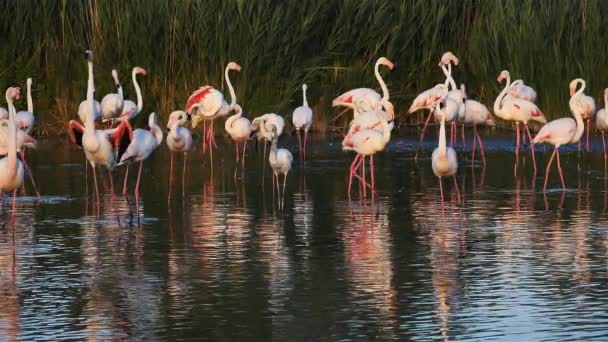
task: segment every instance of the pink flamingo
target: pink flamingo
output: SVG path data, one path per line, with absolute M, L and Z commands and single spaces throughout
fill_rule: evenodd
M 28 77 L 26 81 L 27 91 L 27 111 L 18 111 L 15 117 L 15 121 L 17 128 L 28 136 L 31 132 L 35 124 L 35 120 L 31 87 L 32 87 L 32 79 Z M 37 197 L 40 197 L 40 194 L 38 190 L 30 168 L 26 160 L 26 156 L 25 149 L 19 147 L 19 151 L 25 170 L 28 175 L 36 193 Z
M 478 101 L 467 99 L 465 103 L 465 112 L 463 120 L 463 124 L 471 124 L 474 129 L 474 135 L 472 153 L 472 163 L 474 162 L 476 146 L 478 141 L 480 148 L 484 168 L 486 164 L 485 153 L 483 143 L 481 137 L 478 132 L 477 127 L 478 125 L 485 124 L 491 127 L 495 126 L 494 120 L 490 112 L 487 107 Z
M 603 147 L 604 159 L 607 157 L 606 153 L 605 136 L 605 131 L 608 130 L 608 87 L 604 91 L 604 108 L 599 110 L 596 115 L 596 120 L 595 122 L 597 129 L 601 131 Z
M 20 89 L 18 88 L 9 87 L 6 92 L 6 98 L 9 110 L 8 129 L 8 148 L 7 155 L 0 160 L 0 191 L 13 191 L 13 214 L 15 206 L 16 192 L 23 182 L 23 177 L 24 171 L 22 162 L 17 157 L 17 129 L 15 119 L 16 114 L 13 102 L 14 100 L 18 100 L 20 95 Z
M 582 78 L 578 78 L 570 82 L 569 88 L 571 99 L 569 105 L 572 112 L 577 112 L 586 123 L 586 151 L 589 152 L 589 143 L 590 121 L 592 120 L 596 110 L 596 105 L 593 98 L 583 93 L 586 87 L 586 83 Z M 578 92 L 577 89 L 578 84 L 582 84 Z M 579 150 L 580 152 L 581 142 L 579 139 Z
M 102 122 L 107 122 L 116 118 L 120 116 L 123 112 L 124 104 L 124 100 L 122 87 L 118 78 L 118 74 L 117 70 L 112 70 L 112 76 L 118 93 L 111 93 L 104 96 L 101 102 L 101 114 Z
M 186 112 L 179 110 L 171 113 L 167 124 L 169 131 L 167 135 L 166 142 L 171 152 L 170 174 L 169 189 L 171 189 L 173 178 L 173 158 L 175 152 L 182 153 L 184 154 L 183 160 L 182 181 L 182 189 L 185 189 L 185 178 L 187 167 L 186 163 L 188 154 L 192 146 L 192 137 L 191 132 L 187 128 L 183 127 L 188 119 L 188 116 Z M 171 193 L 169 191 L 169 199 Z
M 531 142 L 532 139 L 527 122 L 533 120 L 543 124 L 547 122 L 545 116 L 535 104 L 527 100 L 515 98 L 505 98 L 511 86 L 510 75 L 507 70 L 503 70 L 496 80 L 500 84 L 505 78 L 507 81 L 505 87 L 495 100 L 493 108 L 496 115 L 501 119 L 515 121 L 516 127 L 516 157 L 514 165 L 514 175 L 517 171 L 518 161 L 520 141 L 519 123 L 523 122 L 528 136 Z M 534 170 L 536 174 L 536 166 L 534 148 L 534 144 L 532 141 L 531 146 L 532 157 Z
M 307 135 L 309 130 L 312 125 L 313 119 L 313 111 L 308 105 L 306 93 L 307 89 L 307 85 L 303 83 L 302 88 L 303 98 L 303 102 L 302 106 L 296 108 L 292 115 L 292 122 L 297 133 L 299 146 L 300 158 L 302 162 L 305 158 L 306 153 Z M 302 145 L 301 136 L 301 132 L 302 128 L 304 131 L 304 142 Z
M 234 140 L 236 149 L 236 163 L 238 168 L 239 154 L 239 142 L 243 145 L 241 158 L 242 162 L 242 167 L 244 170 L 245 162 L 245 154 L 247 143 L 251 135 L 252 129 L 252 125 L 250 120 L 242 116 L 242 109 L 240 105 L 236 104 L 234 107 L 236 113 L 228 118 L 225 122 L 225 129 L 233 140 Z
M 205 126 L 203 130 L 203 139 L 202 148 L 204 154 L 209 146 L 210 156 L 211 163 L 213 159 L 212 149 L 216 146 L 213 130 L 213 121 L 216 117 L 228 115 L 233 109 L 236 104 L 236 97 L 235 92 L 229 77 L 229 70 L 241 71 L 241 66 L 234 62 L 231 62 L 226 66 L 224 75 L 231 97 L 231 102 L 229 105 L 225 100 L 223 94 L 218 90 L 209 85 L 201 87 L 192 94 L 187 100 L 185 108 L 185 112 L 192 115 L 192 127 L 194 128 L 202 121 L 210 120 L 211 122 L 209 129 Z
M 566 190 L 563 174 L 561 167 L 559 153 L 559 147 L 564 144 L 575 143 L 579 141 L 584 131 L 584 124 L 580 112 L 572 110 L 572 114 L 575 118 L 561 118 L 550 122 L 543 126 L 536 136 L 534 138 L 533 143 L 540 143 L 545 142 L 555 146 L 546 168 L 545 180 L 544 182 L 543 191 L 546 192 L 547 183 L 551 164 L 556 154 L 557 154 L 557 164 L 562 186 L 562 190 Z M 570 108 L 573 108 L 574 103 L 577 99 L 573 96 L 570 100 Z M 581 94 L 584 89 L 584 85 L 579 91 Z
M 457 172 L 458 166 L 457 158 L 455 150 L 451 147 L 446 147 L 445 120 L 445 116 L 441 107 L 444 101 L 439 101 L 436 105 L 435 111 L 439 112 L 439 116 L 441 117 L 440 126 L 438 147 L 432 152 L 432 168 L 435 175 L 439 178 L 442 209 L 443 211 L 444 202 L 442 178 L 452 176 L 454 181 L 454 184 L 458 193 L 458 198 L 460 198 L 456 177 L 455 176 Z

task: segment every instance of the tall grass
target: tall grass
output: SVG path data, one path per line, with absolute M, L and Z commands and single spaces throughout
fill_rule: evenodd
M 385 73 L 397 110 L 403 113 L 416 93 L 443 79 L 437 63 L 442 51 L 451 50 L 461 58 L 461 66 L 455 69 L 456 78 L 466 83 L 469 95 L 490 105 L 500 89 L 494 80 L 502 69 L 510 69 L 514 78 L 522 78 L 538 90 L 540 106 L 550 118 L 567 115 L 567 83 L 576 76 L 588 80 L 589 93 L 599 100 L 604 87 L 608 86 L 608 47 L 608 7 L 600 0 L 541 1 L 531 0 L 400 1 L 396 0 L 204 0 L 139 0 L 121 1 L 21 0 L 0 2 L 0 31 L 4 39 L 0 53 L 0 90 L 15 84 L 23 84 L 27 75 L 34 78 L 35 101 L 41 127 L 50 133 L 61 131 L 68 118 L 74 117 L 77 105 L 85 96 L 87 70 L 81 52 L 89 47 L 95 51 L 96 93 L 98 98 L 113 90 L 110 71 L 114 67 L 120 71 L 128 98 L 135 98 L 130 81 L 130 69 L 138 64 L 148 70 L 148 76 L 141 81 L 145 100 L 144 114 L 154 110 L 164 119 L 171 110 L 182 107 L 190 92 L 205 83 L 223 87 L 223 67 L 230 59 L 239 62 L 244 69 L 233 77 L 239 100 L 249 115 L 275 111 L 287 115 L 301 102 L 300 84 L 309 83 L 309 102 L 316 105 L 317 127 L 327 128 L 332 116 L 331 99 L 343 91 L 356 87 L 376 87 L 372 67 L 376 58 L 384 54 L 396 63 L 396 70 Z

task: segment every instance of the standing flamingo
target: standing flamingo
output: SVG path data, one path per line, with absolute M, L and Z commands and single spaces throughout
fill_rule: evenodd
M 151 113 L 148 120 L 149 130 L 141 129 L 135 129 L 133 132 L 133 137 L 120 159 L 118 166 L 125 164 L 136 162 L 139 162 L 139 167 L 135 190 L 135 195 L 137 199 L 139 196 L 139 188 L 143 162 L 145 160 L 150 156 L 153 151 L 157 149 L 162 142 L 163 138 L 163 133 L 159 126 L 156 123 L 156 113 Z
M 188 116 L 186 112 L 179 110 L 171 113 L 167 124 L 169 131 L 167 135 L 166 142 L 171 152 L 170 175 L 169 186 L 170 190 L 173 178 L 173 158 L 175 152 L 180 152 L 184 154 L 183 160 L 182 181 L 182 187 L 185 188 L 185 180 L 187 155 L 192 146 L 192 137 L 191 132 L 187 128 L 183 127 L 188 119 Z
M 596 110 L 596 105 L 593 98 L 583 93 L 586 87 L 586 83 L 582 78 L 578 78 L 570 82 L 569 88 L 571 99 L 569 105 L 572 112 L 577 112 L 586 123 L 586 151 L 589 152 L 589 143 L 590 121 L 592 120 Z M 577 91 L 578 84 L 581 84 L 581 88 Z M 579 139 L 579 150 L 580 152 L 581 142 Z
M 575 143 L 579 141 L 584 131 L 584 124 L 580 112 L 572 109 L 576 104 L 577 98 L 572 96 L 569 102 L 570 106 L 574 119 L 570 118 L 561 118 L 550 122 L 543 126 L 536 136 L 534 138 L 533 143 L 540 143 L 545 142 L 555 146 L 546 168 L 546 172 L 543 190 L 545 193 L 551 164 L 556 154 L 557 154 L 557 164 L 562 186 L 562 190 L 566 190 L 563 174 L 561 167 L 559 153 L 559 147 L 564 144 Z M 584 84 L 580 91 L 581 92 L 584 88 Z
M 35 120 L 31 86 L 32 88 L 32 79 L 28 77 L 26 81 L 27 93 L 27 111 L 18 111 L 15 117 L 15 122 L 18 130 L 23 131 L 28 137 L 31 132 L 35 124 Z M 24 148 L 20 148 L 19 151 L 23 165 L 24 165 L 25 171 L 28 175 L 36 193 L 37 197 L 40 197 L 40 194 L 38 190 L 30 168 L 26 160 L 26 154 Z
M 297 133 L 299 146 L 300 158 L 301 162 L 305 159 L 306 153 L 307 135 L 310 128 L 312 124 L 313 116 L 312 109 L 308 105 L 306 93 L 307 89 L 307 85 L 303 83 L 302 87 L 303 99 L 303 105 L 295 109 L 292 115 L 292 121 Z M 301 135 L 301 129 L 305 130 L 304 131 L 304 143 L 302 146 Z
M 391 70 L 394 68 L 394 64 L 385 57 L 380 57 L 376 62 L 374 68 L 374 73 L 377 80 L 381 87 L 383 94 L 381 97 L 374 89 L 366 88 L 357 88 L 344 93 L 336 98 L 332 102 L 332 107 L 343 106 L 353 109 L 354 117 L 363 112 L 373 111 L 385 102 L 389 100 L 388 93 L 388 89 L 385 82 L 379 72 L 379 66 L 383 65 L 387 67 Z
M 225 129 L 233 140 L 234 140 L 236 149 L 236 162 L 238 167 L 239 155 L 239 142 L 243 145 L 241 158 L 242 160 L 242 167 L 244 170 L 245 162 L 245 154 L 247 142 L 249 140 L 252 130 L 252 125 L 249 119 L 242 116 L 242 109 L 240 105 L 236 104 L 234 107 L 236 113 L 228 118 L 225 122 Z
M 17 131 L 15 119 L 16 114 L 13 102 L 14 100 L 18 100 L 20 95 L 20 89 L 18 88 L 9 87 L 6 92 L 6 98 L 9 110 L 8 131 L 8 154 L 0 160 L 0 191 L 13 191 L 13 209 L 15 205 L 16 192 L 23 182 L 23 175 L 24 171 L 22 162 L 17 157 Z
M 209 85 L 201 87 L 192 94 L 187 100 L 185 108 L 185 112 L 192 115 L 192 127 L 194 128 L 202 121 L 211 120 L 208 130 L 205 123 L 203 131 L 203 139 L 202 148 L 204 154 L 208 145 L 210 152 L 210 159 L 213 160 L 212 149 L 216 146 L 213 131 L 213 121 L 216 117 L 228 115 L 233 109 L 236 104 L 236 97 L 235 92 L 229 77 L 229 70 L 241 71 L 241 66 L 234 62 L 229 62 L 225 69 L 224 75 L 229 91 L 231 98 L 231 102 L 229 105 L 225 100 L 223 94 L 218 90 Z
M 99 206 L 99 192 L 96 174 L 96 166 L 99 165 L 105 166 L 109 172 L 112 191 L 112 195 L 114 190 L 113 184 L 112 171 L 116 165 L 116 159 L 122 157 L 122 154 L 132 138 L 132 130 L 128 120 L 122 121 L 117 128 L 109 130 L 96 130 L 95 126 L 94 105 L 95 107 L 94 94 L 94 82 L 92 70 L 93 58 L 92 51 L 88 50 L 84 54 L 87 60 L 89 71 L 89 76 L 87 90 L 87 101 L 91 109 L 82 112 L 86 114 L 84 126 L 72 119 L 68 125 L 68 132 L 72 142 L 81 146 L 84 150 L 86 158 L 92 165 L 97 202 Z
M 93 116 L 93 121 L 97 121 L 101 116 L 101 104 L 94 99 L 95 90 L 95 86 L 93 81 L 93 65 L 91 62 L 88 66 L 88 77 L 89 81 L 87 83 L 87 94 L 92 91 L 93 97 L 93 111 L 91 112 Z M 87 118 L 91 110 L 91 106 L 89 105 L 88 98 L 79 104 L 78 113 L 81 123 L 86 122 Z M 92 56 L 92 52 L 88 49 L 85 53 L 85 58 L 89 59 L 89 55 Z
M 380 123 L 379 127 L 367 127 L 352 133 L 342 142 L 343 151 L 354 150 L 357 154 L 350 167 L 348 193 L 350 199 L 350 196 L 353 176 L 359 178 L 363 184 L 364 196 L 366 196 L 366 189 L 367 185 L 365 179 L 365 157 L 370 156 L 370 164 L 371 186 L 372 197 L 374 196 L 375 188 L 374 168 L 373 157 L 375 153 L 383 150 L 390 139 L 390 133 L 392 128 L 386 119 L 378 112 L 373 112 Z M 357 170 L 362 167 L 362 177 L 357 176 Z
M 435 111 L 438 111 L 441 118 L 440 125 L 439 138 L 438 147 L 432 152 L 432 168 L 435 175 L 439 178 L 442 210 L 444 206 L 444 202 L 442 178 L 452 176 L 457 192 L 459 193 L 456 177 L 455 176 L 457 172 L 458 166 L 456 153 L 454 149 L 446 146 L 445 121 L 445 116 L 442 111 L 441 106 L 443 101 L 439 101 L 436 105 Z M 459 194 L 457 198 L 460 198 Z
M 276 129 L 276 136 L 279 137 L 281 136 L 284 130 L 285 124 L 284 118 L 278 114 L 272 113 L 268 113 L 255 118 L 252 121 L 252 133 L 256 132 L 257 137 L 258 141 L 260 140 L 264 140 L 264 158 L 266 158 L 266 142 L 272 142 L 272 137 L 271 128 L 273 125 Z
M 278 142 L 277 126 L 271 125 L 269 133 L 272 141 L 270 154 L 269 155 L 269 163 L 273 171 L 274 179 L 276 184 L 280 205 L 283 209 L 286 184 L 286 180 L 288 173 L 291 169 L 291 165 L 293 160 L 293 157 L 290 151 L 284 148 L 277 148 Z M 283 191 L 281 195 L 279 183 L 279 176 L 282 173 L 284 177 L 283 182 Z M 265 130 L 265 125 L 263 125 L 261 130 Z
M 116 87 L 117 93 L 111 93 L 104 96 L 101 102 L 102 122 L 107 122 L 116 118 L 120 116 L 123 112 L 124 104 L 124 100 L 122 87 L 118 78 L 118 74 L 117 70 L 112 70 L 112 76 Z
M 471 124 L 474 129 L 474 134 L 472 154 L 472 164 L 474 161 L 477 141 L 479 144 L 484 168 L 486 165 L 484 146 L 481 137 L 477 130 L 477 126 L 481 124 L 485 124 L 491 127 L 495 126 L 494 120 L 490 112 L 487 107 L 478 101 L 467 99 L 465 103 L 465 113 L 462 122 L 465 124 Z
M 608 130 L 608 87 L 604 91 L 604 108 L 599 110 L 596 115 L 596 120 L 595 122 L 597 129 L 601 131 L 602 137 L 603 150 L 604 158 L 605 159 L 607 158 L 605 140 L 605 131 Z
M 495 115 L 504 120 L 508 120 L 515 121 L 516 127 L 516 158 L 514 164 L 514 175 L 517 171 L 519 153 L 520 139 L 519 123 L 523 121 L 529 140 L 533 141 L 527 124 L 529 120 L 533 120 L 543 124 L 547 122 L 545 116 L 535 104 L 527 100 L 515 98 L 505 98 L 510 88 L 511 83 L 510 79 L 510 75 L 507 70 L 503 70 L 496 80 L 500 84 L 505 78 L 507 81 L 505 87 L 495 100 L 493 108 Z M 534 143 L 531 142 L 531 148 L 534 171 L 536 173 L 536 167 L 534 147 Z

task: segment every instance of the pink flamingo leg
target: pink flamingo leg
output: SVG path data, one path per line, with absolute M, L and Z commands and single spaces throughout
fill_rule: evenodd
M 237 167 L 238 169 L 239 155 L 239 150 L 238 143 L 239 142 L 235 141 L 235 155 L 236 157 L 235 164 Z
M 168 199 L 168 203 L 170 203 L 172 191 L 173 173 L 173 172 L 174 152 L 171 152 L 170 165 L 170 175 L 169 184 Z
M 371 183 L 371 188 L 372 200 L 374 197 L 375 192 L 375 188 L 374 169 L 374 157 L 372 154 L 370 157 L 370 165 Z
M 306 159 L 307 145 L 307 135 L 308 131 L 309 130 L 305 129 L 304 134 L 304 145 L 303 143 L 304 151 L 304 160 Z
M 202 145 L 202 153 L 204 154 L 206 153 L 206 149 L 207 131 L 207 124 L 206 120 L 204 121 L 203 122 L 203 128 Z
M 127 194 L 128 176 L 129 169 L 129 165 L 127 163 L 126 168 L 126 169 L 124 177 L 122 192 L 123 195 L 125 195 Z
M 526 122 L 525 124 L 524 122 L 525 129 L 526 129 L 530 144 L 531 148 L 533 164 L 534 174 L 536 174 L 537 170 L 537 168 L 535 158 L 535 148 L 534 144 L 533 139 L 530 132 L 529 127 Z
M 453 177 L 454 186 L 456 190 L 457 196 L 457 201 L 460 202 L 461 198 L 461 197 L 457 180 L 456 175 L 451 176 Z
M 188 153 L 186 152 L 185 151 L 183 161 L 182 180 L 182 197 L 186 196 L 185 195 L 185 183 L 187 167 L 187 163 Z
M 517 174 L 517 169 L 519 157 L 520 136 L 519 126 L 519 122 L 516 122 L 516 148 L 515 153 L 516 153 L 515 157 L 514 170 L 514 176 L 518 175 Z
M 97 206 L 99 206 L 100 199 L 99 194 L 97 179 L 96 174 L 96 169 L 93 165 L 92 167 L 93 171 L 93 176 L 94 180 L 95 190 L 97 202 Z
M 143 160 L 141 160 L 139 164 L 138 175 L 135 190 L 136 198 L 140 198 L 139 197 L 140 181 L 142 169 L 143 164 Z
M 361 156 L 362 155 L 357 154 L 355 158 L 353 160 L 350 166 L 349 171 L 349 178 L 348 193 L 350 199 L 351 190 L 352 186 L 352 179 L 356 169 L 358 168 L 358 162 Z
M 589 152 L 590 148 L 590 142 L 589 138 L 590 130 L 590 119 L 587 119 L 586 126 L 586 151 Z M 558 159 L 559 161 L 559 158 Z
M 484 148 L 482 140 L 475 126 L 475 133 L 477 137 L 478 142 L 479 142 L 481 154 L 482 156 L 483 165 L 485 168 L 486 164 L 486 161 Z
M 562 184 L 562 188 L 564 192 L 566 190 L 565 183 L 562 170 L 561 167 L 559 152 L 559 151 L 556 146 L 557 156 L 557 164 L 560 177 Z
M 607 157 L 606 151 L 605 138 L 605 132 L 603 131 L 601 132 L 602 136 L 603 153 L 603 154 L 605 161 Z
M 84 162 L 85 166 L 85 190 L 87 197 L 88 195 L 88 161 L 85 156 Z
M 14 189 L 13 192 L 12 204 L 11 217 L 14 218 L 14 216 L 16 213 L 16 197 L 17 189 Z
M 299 150 L 300 162 L 302 162 L 303 158 L 303 149 L 301 141 L 301 134 L 300 130 L 297 130 L 297 134 L 298 140 Z
M 550 158 L 546 168 L 545 179 L 543 189 L 544 192 L 546 192 L 547 182 L 548 184 L 548 177 L 550 173 L 550 167 L 553 160 L 558 149 L 558 146 L 555 146 L 554 150 Z
M 23 164 L 33 186 L 37 196 L 39 198 L 41 197 L 37 187 L 30 168 L 29 167 L 25 158 L 25 153 L 23 150 L 22 155 Z
M 108 169 L 109 179 L 110 177 L 110 181 L 111 193 L 113 199 L 115 195 L 114 191 L 114 187 L 112 171 Z
M 471 163 L 472 165 L 474 164 L 476 148 L 477 144 L 477 141 L 475 133 L 476 131 L 476 126 L 474 126 L 475 132 L 474 130 L 474 135 L 472 151 Z
M 434 112 L 430 111 L 428 116 L 422 129 L 419 141 L 419 145 L 421 145 L 424 139 L 424 134 L 433 113 Z
M 362 177 L 363 193 L 363 197 L 366 198 L 367 196 L 367 184 L 366 179 L 365 160 L 366 156 L 362 156 Z
M 439 178 L 440 194 L 441 202 L 442 213 L 444 209 L 444 198 L 443 191 L 442 178 L 441 176 L 437 177 Z
M 465 126 L 463 123 L 461 126 L 461 132 L 463 148 L 466 148 L 465 131 Z
M 245 157 L 247 142 L 246 138 L 243 143 L 243 147 L 241 157 L 242 167 L 244 171 L 245 165 Z

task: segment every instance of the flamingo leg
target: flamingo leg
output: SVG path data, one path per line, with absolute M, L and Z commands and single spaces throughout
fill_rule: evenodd
M 304 136 L 304 145 L 303 143 L 304 151 L 304 160 L 306 159 L 307 143 L 307 135 L 308 131 L 305 127 Z
M 363 193 L 363 197 L 366 198 L 367 191 L 366 187 L 367 187 L 366 179 L 365 160 L 366 156 L 362 156 L 362 177 Z
M 85 166 L 85 190 L 87 197 L 88 195 L 88 161 L 85 156 L 84 162 Z
M 430 111 L 428 116 L 422 129 L 419 141 L 419 145 L 421 145 L 424 139 L 424 134 L 433 113 L 434 112 Z
M 474 135 L 472 151 L 471 164 L 472 165 L 474 164 L 476 148 L 477 144 L 476 135 L 475 136 L 476 130 L 476 126 L 474 126 Z
M 529 139 L 532 155 L 533 164 L 534 174 L 536 174 L 537 170 L 537 168 L 535 158 L 535 146 L 528 126 L 527 123 L 524 123 L 525 128 Z
M 286 187 L 286 180 L 288 172 L 287 171 L 284 175 L 283 186 L 283 191 L 282 204 L 282 208 L 284 208 L 285 191 Z
M 486 164 L 486 161 L 484 148 L 482 140 L 477 130 L 475 125 L 475 133 L 477 137 L 478 142 L 479 142 L 481 154 L 482 156 L 483 165 L 485 168 Z
M 299 129 L 298 128 L 297 133 L 299 149 L 300 162 L 302 162 L 303 158 L 303 149 L 301 139 L 301 133 Z
M 114 191 L 114 187 L 112 171 L 109 169 L 108 168 L 109 179 L 110 177 L 110 181 L 111 193 L 113 199 L 115 195 Z
M 245 163 L 245 156 L 247 143 L 247 139 L 245 139 L 243 143 L 243 148 L 241 157 L 242 167 L 244 171 Z
M 589 152 L 590 148 L 590 137 L 589 139 L 590 133 L 590 119 L 587 119 L 586 126 L 586 151 Z M 558 159 L 559 161 L 559 158 Z
M 517 169 L 519 157 L 520 136 L 519 126 L 519 122 L 516 122 L 516 144 L 515 155 L 514 172 L 514 176 L 518 175 L 517 174 Z
M 371 183 L 371 188 L 372 200 L 374 197 L 375 192 L 375 188 L 374 169 L 374 157 L 372 154 L 370 157 L 370 165 Z
M 544 192 L 546 192 L 546 189 L 548 181 L 548 175 L 549 177 L 551 163 L 552 163 L 556 153 L 558 149 L 558 146 L 555 146 L 554 150 L 550 158 L 546 168 L 545 179 L 543 189 Z
M 238 143 L 239 142 L 235 141 L 235 154 L 236 158 L 235 163 L 238 168 L 239 156 L 239 150 Z
M 143 160 L 141 160 L 139 164 L 139 167 L 137 180 L 136 184 L 135 191 L 136 198 L 139 198 L 139 194 L 140 182 L 141 175 L 143 163 Z
M 437 177 L 439 178 L 440 194 L 441 203 L 442 213 L 444 209 L 444 198 L 443 191 L 442 178 L 441 176 Z
M 185 178 L 187 167 L 187 163 L 188 153 L 186 152 L 185 151 L 183 161 L 182 180 L 182 197 L 184 197 L 185 193 Z
M 362 155 L 357 154 L 353 160 L 350 166 L 349 171 L 349 177 L 348 194 L 350 199 L 351 190 L 352 186 L 352 179 L 356 169 L 358 166 L 358 162 L 361 156 Z
M 127 163 L 126 168 L 126 169 L 124 177 L 122 192 L 123 195 L 126 195 L 127 193 L 128 174 L 129 170 L 129 166 Z
M 451 176 L 453 177 L 454 186 L 456 190 L 457 196 L 457 201 L 460 202 L 461 198 L 461 197 L 458 184 L 456 175 Z
M 16 196 L 17 190 L 16 187 L 13 191 L 12 206 L 11 215 L 13 218 L 16 213 Z
M 22 156 L 23 164 L 33 186 L 37 196 L 39 198 L 41 197 L 36 185 L 33 175 L 30 168 L 29 167 L 25 158 L 25 152 L 22 152 Z
M 207 122 L 205 119 L 203 122 L 203 129 L 202 146 L 202 153 L 205 154 L 207 145 L 206 146 L 207 134 Z
M 557 164 L 560 177 L 562 185 L 563 192 L 564 191 L 566 190 L 565 183 L 562 170 L 561 167 L 559 152 L 559 151 L 556 146 L 557 156 Z
M 99 208 L 99 204 L 100 200 L 98 186 L 96 174 L 96 168 L 92 165 L 95 190 L 96 195 L 97 205 Z
M 463 123 L 461 126 L 461 132 L 463 148 L 466 148 L 465 131 L 465 126 Z
M 603 154 L 605 161 L 607 157 L 606 151 L 605 138 L 605 132 L 603 131 L 601 132 L 602 136 L 603 153 Z
M 209 143 L 208 141 L 210 156 L 210 160 L 211 166 L 213 169 L 213 150 L 215 143 L 213 139 L 213 133 L 214 135 L 213 128 L 213 120 L 210 124 L 209 133 Z
M 174 152 L 171 152 L 170 165 L 170 175 L 169 184 L 168 199 L 169 204 L 170 202 L 172 189 L 173 173 L 174 156 Z

